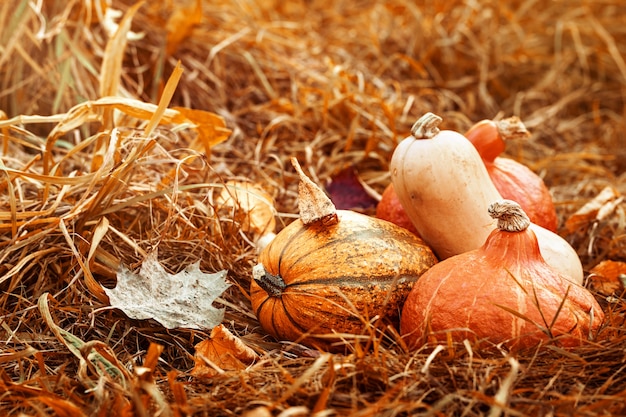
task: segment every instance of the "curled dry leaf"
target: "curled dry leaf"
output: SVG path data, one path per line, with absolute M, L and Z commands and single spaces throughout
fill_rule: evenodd
M 254 235 L 254 239 L 256 240 L 269 233 L 273 233 L 276 227 L 276 223 L 275 218 L 276 210 L 274 206 L 273 199 L 261 186 L 256 184 L 242 181 L 232 180 L 227 182 L 215 201 L 217 207 L 234 211 L 234 219 L 239 222 L 243 231 Z
M 349 166 L 334 174 L 325 188 L 336 208 L 340 210 L 370 209 L 376 207 L 378 200 L 372 195 L 373 191 L 367 186 L 359 176 L 357 171 L 353 166 Z
M 121 310 L 129 317 L 135 319 L 154 319 L 168 329 L 179 328 L 207 329 L 212 328 L 220 324 L 223 318 L 224 311 L 213 306 L 213 301 L 223 293 L 230 285 L 224 280 L 227 274 L 225 270 L 211 274 L 203 273 L 199 268 L 199 262 L 194 263 L 175 275 L 170 274 L 158 263 L 156 251 L 149 254 L 144 261 L 138 274 L 134 273 L 122 265 L 117 273 L 117 286 L 112 289 L 104 289 L 112 306 Z
M 566 220 L 565 226 L 570 233 L 576 232 L 579 228 L 584 227 L 595 221 L 601 221 L 613 213 L 616 208 L 623 200 L 623 196 L 621 196 L 618 190 L 608 185 L 594 198 L 588 202 Z
M 230 129 L 226 126 L 224 119 L 220 116 L 212 112 L 208 111 L 183 107 L 171 107 L 171 109 L 179 113 L 179 118 L 188 120 L 192 125 L 198 135 L 190 145 L 191 148 L 200 151 L 204 151 L 207 155 L 211 155 L 211 148 L 227 139 L 231 133 Z
M 590 270 L 589 280 L 591 289 L 605 295 L 620 295 L 624 291 L 626 284 L 626 262 L 614 261 L 610 260 L 606 260 L 601 262 Z
M 183 1 L 181 6 L 176 8 L 170 16 L 166 24 L 167 35 L 166 50 L 168 55 L 174 54 L 182 43 L 191 36 L 194 28 L 201 23 L 203 15 L 202 12 L 202 2 L 199 0 L 195 0 L 185 5 Z
M 209 339 L 201 342 L 195 345 L 196 350 L 195 357 L 195 365 L 191 372 L 193 376 L 212 377 L 222 372 L 219 371 L 240 370 L 244 369 L 258 358 L 258 355 L 239 338 L 232 333 L 221 324 L 213 328 Z
M 48 120 L 52 122 L 58 122 L 49 135 L 49 141 L 53 142 L 62 136 L 84 124 L 93 121 L 102 119 L 102 113 L 115 110 L 123 113 L 128 116 L 142 120 L 150 120 L 157 110 L 157 105 L 125 97 L 112 97 L 106 96 L 96 100 L 86 101 L 78 104 L 68 111 L 61 120 L 57 120 L 59 116 L 41 117 L 35 119 L 41 121 Z M 167 108 L 158 122 L 162 124 L 176 124 L 185 125 L 196 131 L 199 136 L 200 143 L 215 146 L 228 138 L 231 132 L 227 127 L 223 118 L 213 113 L 206 111 L 181 108 Z M 12 119 L 6 122 L 13 122 Z

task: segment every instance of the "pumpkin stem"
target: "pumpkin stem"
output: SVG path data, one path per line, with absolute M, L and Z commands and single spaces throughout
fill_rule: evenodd
M 528 138 L 530 134 L 523 122 L 516 116 L 511 116 L 513 117 L 506 118 L 499 121 L 495 122 L 499 133 L 503 141 L 514 139 L 519 139 Z
M 284 280 L 278 275 L 274 275 L 269 273 L 261 263 L 259 263 L 253 267 L 253 277 L 257 284 L 271 296 L 277 297 L 281 295 L 283 291 L 286 287 Z
M 306 226 L 319 221 L 326 226 L 338 223 L 338 219 L 335 206 L 330 198 L 325 194 L 323 190 L 314 183 L 311 179 L 306 176 L 295 157 L 291 157 L 291 162 L 300 178 L 300 181 L 298 189 L 299 197 L 298 203 L 301 222 Z
M 498 229 L 502 231 L 513 232 L 520 232 L 526 230 L 530 224 L 530 220 L 519 204 L 515 201 L 503 199 L 495 202 L 490 205 L 488 209 L 489 215 L 493 218 L 498 220 L 497 225 Z
M 440 130 L 438 126 L 443 119 L 441 117 L 434 114 L 430 112 L 428 112 L 421 117 L 416 121 L 412 127 L 411 132 L 412 136 L 417 139 L 430 139 L 438 134 Z

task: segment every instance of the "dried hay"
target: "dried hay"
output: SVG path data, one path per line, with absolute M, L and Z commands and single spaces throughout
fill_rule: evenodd
M 0 237 L 0 387 L 0 413 L 30 415 L 368 415 L 618 415 L 626 413 L 625 329 L 626 303 L 622 295 L 598 296 L 609 318 L 599 341 L 568 352 L 547 345 L 512 357 L 498 349 L 474 351 L 470 345 L 431 346 L 408 354 L 392 331 L 381 335 L 372 328 L 360 338 L 348 339 L 349 354 L 332 355 L 269 339 L 259 327 L 247 301 L 250 270 L 256 256 L 252 237 L 243 232 L 234 212 L 215 207 L 214 196 L 230 179 L 258 183 L 275 198 L 280 228 L 295 218 L 296 179 L 288 160 L 296 156 L 314 180 L 322 184 L 347 165 L 355 165 L 363 182 L 379 193 L 389 181 L 388 162 L 395 144 L 406 134 L 416 117 L 429 110 L 443 116 L 447 127 L 462 131 L 478 120 L 516 114 L 533 132 L 533 140 L 511 144 L 508 153 L 541 174 L 554 194 L 562 222 L 609 184 L 626 194 L 626 115 L 624 110 L 626 77 L 626 29 L 623 24 L 624 5 L 618 0 L 598 2 L 464 1 L 387 2 L 163 1 L 133 4 L 122 1 L 69 2 L 13 0 L 0 4 L 0 134 L 2 138 Z M 151 321 L 133 321 L 109 307 L 100 285 L 113 286 L 118 263 L 134 268 L 157 246 L 160 260 L 172 272 L 200 259 L 202 270 L 228 269 L 233 285 L 219 301 L 226 307 L 226 325 L 262 357 L 245 371 L 224 371 L 209 380 L 190 377 L 194 346 L 209 333 L 189 330 L 166 330 Z M 603 259 L 626 261 L 624 202 L 608 218 L 562 234 L 575 245 L 587 271 Z M 114 20 L 117 9 L 125 16 Z

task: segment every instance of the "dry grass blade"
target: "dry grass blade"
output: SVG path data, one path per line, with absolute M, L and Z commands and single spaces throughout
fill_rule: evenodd
M 159 123 L 162 118 L 164 113 L 170 102 L 175 91 L 181 76 L 182 76 L 183 70 L 179 61 L 176 65 L 171 75 L 166 84 L 162 95 L 156 110 L 155 110 L 144 131 L 144 137 L 150 137 L 153 131 Z
M 50 312 L 48 301 L 49 293 L 44 293 L 39 299 L 38 306 L 45 322 L 58 339 L 80 361 L 80 368 L 83 369 L 81 381 L 86 387 L 91 388 L 95 387 L 95 382 L 87 379 L 85 374 L 86 369 L 90 367 L 87 362 L 86 356 L 97 373 L 102 372 L 115 380 L 119 380 L 123 385 L 125 382 L 125 372 L 98 353 L 92 354 L 88 349 L 86 354 L 82 354 L 86 344 L 80 339 L 69 332 L 59 327 L 54 321 Z M 81 372 L 78 376 L 81 377 Z
M 488 416 L 491 417 L 497 417 L 501 415 L 509 399 L 514 382 L 518 375 L 520 365 L 518 361 L 513 358 L 509 358 L 509 363 L 511 366 L 510 372 L 502 382 L 498 391 L 494 397 L 495 404 L 492 406 Z
M 121 20 L 116 31 L 107 43 L 101 67 L 100 76 L 99 95 L 103 97 L 120 95 L 120 87 L 121 75 L 123 68 L 123 62 L 132 21 L 135 15 L 145 3 L 141 1 L 130 7 Z M 105 127 L 109 128 L 113 127 L 105 123 Z M 110 120 L 109 117 L 104 120 Z

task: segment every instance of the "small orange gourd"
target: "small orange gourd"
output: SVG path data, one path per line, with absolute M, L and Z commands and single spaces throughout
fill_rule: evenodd
M 342 340 L 363 334 L 368 321 L 377 317 L 397 325 L 401 306 L 413 285 L 421 275 L 437 261 L 431 250 L 419 238 L 402 228 L 386 221 L 347 210 L 336 210 L 332 203 L 314 183 L 304 175 L 297 162 L 292 160 L 301 179 L 299 196 L 300 218 L 281 230 L 259 255 L 258 264 L 254 267 L 250 296 L 253 310 L 264 330 L 279 340 L 288 340 L 325 350 L 338 350 L 344 348 Z
M 528 132 L 521 121 L 516 116 L 498 121 L 483 120 L 473 125 L 464 135 L 474 146 L 481 156 L 491 179 L 502 197 L 518 202 L 532 222 L 553 232 L 557 230 L 558 222 L 556 210 L 549 190 L 542 179 L 526 166 L 512 159 L 500 156 L 505 149 L 505 141 L 509 138 L 528 136 Z
M 603 321 L 604 313 L 591 293 L 581 286 L 573 283 L 545 262 L 540 253 L 535 233 L 529 228 L 530 221 L 518 204 L 509 200 L 494 202 L 489 208 L 489 214 L 499 222 L 482 247 L 447 259 L 434 266 L 421 277 L 413 288 L 402 310 L 401 333 L 409 346 L 415 348 L 428 341 L 469 340 L 476 342 L 501 343 L 511 348 L 527 348 L 549 340 L 563 346 L 576 346 L 595 335 Z

